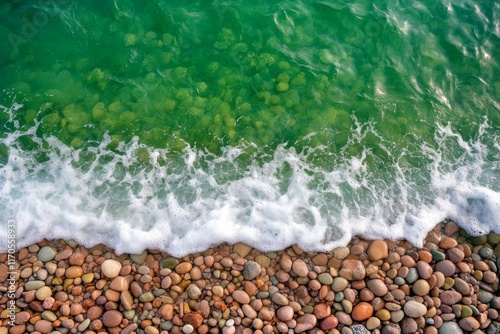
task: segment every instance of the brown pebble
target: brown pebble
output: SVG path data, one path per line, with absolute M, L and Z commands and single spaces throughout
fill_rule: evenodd
M 250 297 L 245 291 L 241 290 L 235 290 L 232 294 L 233 299 L 239 303 L 242 304 L 246 304 L 250 303 Z
M 371 261 L 375 261 L 387 258 L 388 256 L 388 247 L 385 241 L 381 240 L 374 240 L 369 246 L 367 250 L 367 254 L 369 258 Z
M 359 302 L 354 308 L 351 315 L 354 320 L 358 321 L 362 321 L 366 320 L 371 317 L 373 313 L 373 309 L 372 305 L 366 302 Z
M 181 274 L 179 275 L 185 274 L 191 271 L 192 267 L 192 264 L 189 262 L 183 262 L 179 264 L 175 267 L 175 269 L 176 273 Z
M 339 273 L 341 277 L 351 281 L 354 280 L 361 280 L 365 278 L 366 272 L 365 267 L 361 261 L 359 260 L 351 260 L 347 259 L 349 260 L 344 260 L 342 263 L 342 268 Z
M 115 327 L 119 326 L 123 318 L 123 317 L 122 313 L 116 310 L 109 310 L 104 313 L 102 317 L 102 321 L 103 325 L 109 328 Z

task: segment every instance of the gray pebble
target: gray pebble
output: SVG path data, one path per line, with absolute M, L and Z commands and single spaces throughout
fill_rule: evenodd
M 251 261 L 247 261 L 244 266 L 243 275 L 246 280 L 251 280 L 257 277 L 261 274 L 261 267 L 257 262 Z

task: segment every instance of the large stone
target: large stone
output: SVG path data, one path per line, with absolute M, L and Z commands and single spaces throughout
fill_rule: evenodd
M 51 261 L 56 256 L 56 252 L 55 251 L 52 247 L 49 246 L 45 246 L 41 248 L 38 253 L 38 260 L 39 260 L 45 263 L 46 262 Z
M 292 270 L 297 276 L 302 277 L 307 277 L 309 270 L 306 264 L 303 260 L 299 259 L 297 259 L 293 262 L 292 269 Z
M 202 322 L 203 322 L 203 318 L 201 314 L 197 312 L 192 312 L 185 314 L 182 318 L 183 321 L 188 324 L 192 325 L 194 329 L 196 329 L 201 326 Z
M 447 260 L 442 260 L 444 261 L 440 261 L 435 264 L 435 271 L 440 272 L 445 276 L 448 277 L 452 276 L 455 272 L 456 270 L 456 266 L 451 261 Z
M 103 314 L 102 319 L 101 319 L 104 326 L 111 328 L 119 326 L 123 318 L 123 317 L 122 313 L 116 310 L 108 310 Z
M 294 311 L 292 307 L 290 306 L 281 306 L 276 312 L 277 316 L 280 321 L 286 322 L 291 320 L 292 318 L 293 320 L 294 312 Z
M 243 273 L 244 278 L 247 280 L 251 280 L 261 275 L 261 267 L 257 262 L 251 261 L 247 261 L 244 266 Z
M 111 289 L 120 292 L 128 290 L 129 286 L 129 283 L 126 278 L 122 276 L 118 276 L 111 281 L 110 286 Z
M 118 276 L 122 268 L 122 267 L 121 263 L 116 260 L 112 259 L 106 259 L 101 265 L 101 271 L 103 275 L 109 278 L 114 278 Z
M 454 305 L 458 303 L 462 298 L 462 295 L 459 293 L 458 292 L 449 290 L 450 291 L 445 291 L 440 294 L 439 297 L 442 303 L 442 304 L 449 305 Z
M 363 264 L 360 260 L 344 260 L 342 263 L 342 268 L 339 273 L 340 273 L 340 276 L 348 280 L 363 280 L 366 274 L 365 268 Z
M 369 258 L 371 261 L 375 261 L 387 258 L 388 256 L 388 249 L 387 244 L 385 241 L 381 240 L 374 240 L 369 246 L 367 250 L 367 254 Z
M 370 291 L 376 296 L 381 297 L 388 293 L 388 289 L 386 285 L 382 280 L 378 279 L 372 279 L 368 281 L 367 282 L 367 286 Z
M 307 331 L 311 329 L 316 325 L 317 321 L 316 317 L 314 315 L 310 314 L 305 314 L 297 319 L 297 324 L 294 329 L 295 334 L 296 333 L 301 333 Z
M 250 297 L 245 291 L 241 290 L 235 290 L 232 294 L 233 299 L 239 303 L 242 304 L 246 304 L 250 303 Z
M 459 325 L 462 329 L 466 331 L 471 332 L 479 328 L 480 327 L 480 323 L 473 317 L 471 316 L 463 318 L 459 321 Z
M 447 322 L 443 323 L 441 327 L 439 329 L 439 334 L 463 334 L 463 331 L 457 323 L 453 321 L 449 322 Z
M 418 318 L 426 314 L 427 310 L 426 306 L 416 301 L 410 300 L 404 304 L 403 310 L 406 315 L 413 318 Z
M 363 321 L 368 319 L 372 316 L 373 312 L 373 308 L 372 305 L 366 302 L 359 302 L 354 308 L 351 315 L 354 320 L 357 321 Z

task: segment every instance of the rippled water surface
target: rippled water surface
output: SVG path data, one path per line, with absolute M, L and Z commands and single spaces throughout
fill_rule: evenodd
M 200 250 L 217 243 L 243 241 L 264 250 L 278 249 L 294 243 L 311 250 L 326 250 L 345 243 L 356 233 L 371 237 L 405 238 L 418 245 L 428 230 L 445 217 L 453 219 L 471 233 L 500 232 L 500 6 L 493 1 L 388 2 L 384 1 L 125 1 L 85 1 L 57 0 L 50 2 L 2 1 L 0 12 L 0 216 L 16 219 L 19 244 L 29 244 L 43 237 L 75 239 L 87 245 L 103 242 L 121 251 L 138 252 L 145 248 L 160 248 L 177 255 Z M 0 250 L 6 250 L 7 232 L 3 229 Z

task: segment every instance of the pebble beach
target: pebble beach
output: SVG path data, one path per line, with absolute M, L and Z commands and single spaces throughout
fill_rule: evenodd
M 179 259 L 152 249 L 139 254 L 117 254 L 111 249 L 102 245 L 86 248 L 71 241 L 43 241 L 18 250 L 13 263 L 7 254 L 0 254 L 0 333 L 145 333 L 150 334 L 182 333 L 265 334 L 278 333 L 351 334 L 374 333 L 390 334 L 401 333 L 451 334 L 462 333 L 500 333 L 500 297 L 499 293 L 500 235 L 494 234 L 470 237 L 451 220 L 438 225 L 427 235 L 422 248 L 417 248 L 405 241 L 367 240 L 359 237 L 353 238 L 349 244 L 326 253 L 304 251 L 295 245 L 281 251 L 264 253 L 245 244 L 221 245 Z

